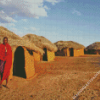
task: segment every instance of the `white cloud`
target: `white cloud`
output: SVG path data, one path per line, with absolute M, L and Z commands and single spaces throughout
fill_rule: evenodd
M 79 16 L 81 15 L 81 11 L 80 13 L 79 11 L 74 9 L 72 12 L 72 14 L 75 14 Z
M 16 25 L 13 23 L 0 23 L 0 26 L 7 27 L 14 27 Z
M 27 22 L 27 19 L 22 19 L 22 21 Z
M 35 27 L 31 27 L 30 30 L 35 31 L 37 30 Z
M 54 3 L 58 3 L 63 0 L 44 0 L 51 3 L 54 5 L 56 4 Z
M 17 22 L 17 21 L 10 17 L 2 10 L 0 12 L 0 19 L 2 23 L 6 23 Z
M 6 24 L 2 23 L 0 23 L 0 26 L 6 27 Z
M 2 10 L 0 15 L 0 22 L 15 22 L 14 18 L 17 14 L 17 16 L 32 17 L 36 18 L 43 17 L 47 17 L 47 12 L 45 11 L 49 9 L 46 5 L 42 4 L 46 1 L 47 2 L 49 2 L 53 4 L 60 2 L 62 0 L 0 0 L 0 6 Z
M 44 0 L 4 0 L 2 1 L 0 0 L 0 7 L 1 7 L 3 12 L 1 13 L 5 12 L 5 14 L 9 16 L 13 16 L 14 18 L 14 15 L 22 16 L 27 17 L 32 17 L 39 18 L 40 16 L 45 17 L 47 16 L 47 12 L 46 11 L 47 7 L 43 5 Z M 7 17 L 7 19 L 11 20 L 11 19 Z M 0 18 L 2 17 L 1 15 Z M 12 21 L 14 21 L 13 19 Z
M 46 6 L 43 7 L 48 10 L 49 9 L 51 9 Z

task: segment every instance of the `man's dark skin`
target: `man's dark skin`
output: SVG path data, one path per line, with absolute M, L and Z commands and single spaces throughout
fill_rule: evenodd
M 6 38 L 4 38 L 3 42 L 4 46 L 7 42 L 8 44 L 8 39 Z

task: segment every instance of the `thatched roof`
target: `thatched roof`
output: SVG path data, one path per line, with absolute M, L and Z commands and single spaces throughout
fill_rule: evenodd
M 100 42 L 96 42 L 92 44 L 90 44 L 90 45 L 85 48 L 89 50 L 95 49 L 93 50 L 100 50 Z
M 84 46 L 76 42 L 72 41 L 59 41 L 55 43 L 54 43 L 58 48 L 58 50 L 61 50 L 65 48 L 72 48 L 77 49 L 86 48 Z
M 4 37 L 7 36 L 8 38 L 8 42 L 12 48 L 14 47 L 23 46 L 30 50 L 35 50 L 33 51 L 40 52 L 43 56 L 44 51 L 36 46 L 35 44 L 30 42 L 30 41 L 22 39 L 22 38 L 14 33 L 3 27 L 0 27 L 0 43 L 2 43 Z
M 21 37 L 10 31 L 8 29 L 1 26 L 0 27 L 0 37 L 4 37 L 7 36 L 8 38 L 17 39 L 21 39 Z
M 23 39 L 31 41 L 33 43 L 38 47 L 42 49 L 45 48 L 49 49 L 48 50 L 56 52 L 57 50 L 57 49 L 56 45 L 55 45 L 47 39 L 45 37 L 36 35 L 34 34 L 28 34 L 22 37 Z

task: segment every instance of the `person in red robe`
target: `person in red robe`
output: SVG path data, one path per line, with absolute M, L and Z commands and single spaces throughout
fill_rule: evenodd
M 0 78 L 1 76 L 0 83 L 0 87 L 3 87 L 1 85 L 4 80 L 6 80 L 6 87 L 9 87 L 7 86 L 8 80 L 8 78 L 10 74 L 10 70 L 12 65 L 12 52 L 11 47 L 8 43 L 8 39 L 9 38 L 5 37 L 3 39 L 3 44 L 0 44 Z

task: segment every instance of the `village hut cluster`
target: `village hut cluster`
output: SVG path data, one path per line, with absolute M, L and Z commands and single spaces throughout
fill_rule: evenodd
M 12 55 L 13 57 L 12 62 L 12 66 L 10 72 L 9 80 L 13 78 L 13 75 L 15 75 L 25 78 L 30 78 L 34 76 L 35 74 L 34 60 L 35 61 L 54 61 L 55 55 L 56 50 L 57 52 L 57 47 L 55 45 L 45 38 L 41 36 L 34 35 L 30 34 L 26 35 L 27 36 L 20 37 L 7 29 L 3 27 L 0 27 L 0 43 L 2 43 L 3 39 L 3 37 L 7 36 L 8 38 L 8 42 L 10 45 L 12 49 Z M 31 39 L 29 38 L 30 36 L 31 38 Z M 33 40 L 35 41 L 32 41 Z
M 83 56 L 84 54 L 84 48 L 86 48 L 82 45 L 76 42 L 72 41 L 59 41 L 54 44 L 58 47 L 58 51 L 56 52 L 56 56 L 69 56 L 67 57 L 72 56 L 77 56 L 75 57 L 79 56 Z
M 37 47 L 41 48 L 44 52 L 44 54 L 42 55 L 38 54 L 40 53 L 34 52 L 33 51 L 34 59 L 37 61 L 41 61 L 39 60 L 48 61 L 54 61 L 55 55 L 55 51 L 56 53 L 57 49 L 56 45 L 55 45 L 49 41 L 49 40 L 42 36 L 40 36 L 33 34 L 28 34 L 22 37 L 24 40 L 28 40 L 32 43 L 34 43 Z
M 19 76 L 25 78 L 30 78 L 34 76 L 35 75 L 35 71 L 34 62 L 45 61 L 54 61 L 55 57 L 55 55 L 58 56 L 66 56 L 70 57 L 71 56 L 76 57 L 85 55 L 84 54 L 84 50 L 89 53 L 94 53 L 99 54 L 100 52 L 100 42 L 95 42 L 97 43 L 92 44 L 86 48 L 82 45 L 76 42 L 72 41 L 59 41 L 55 43 L 54 44 L 44 37 L 43 36 L 39 36 L 34 34 L 28 34 L 22 37 L 19 36 L 15 34 L 7 29 L 3 27 L 0 27 L 0 42 L 1 44 L 3 39 L 6 35 L 8 38 L 8 42 L 10 45 L 12 49 L 12 66 L 10 72 L 9 80 L 13 78 L 13 75 Z

